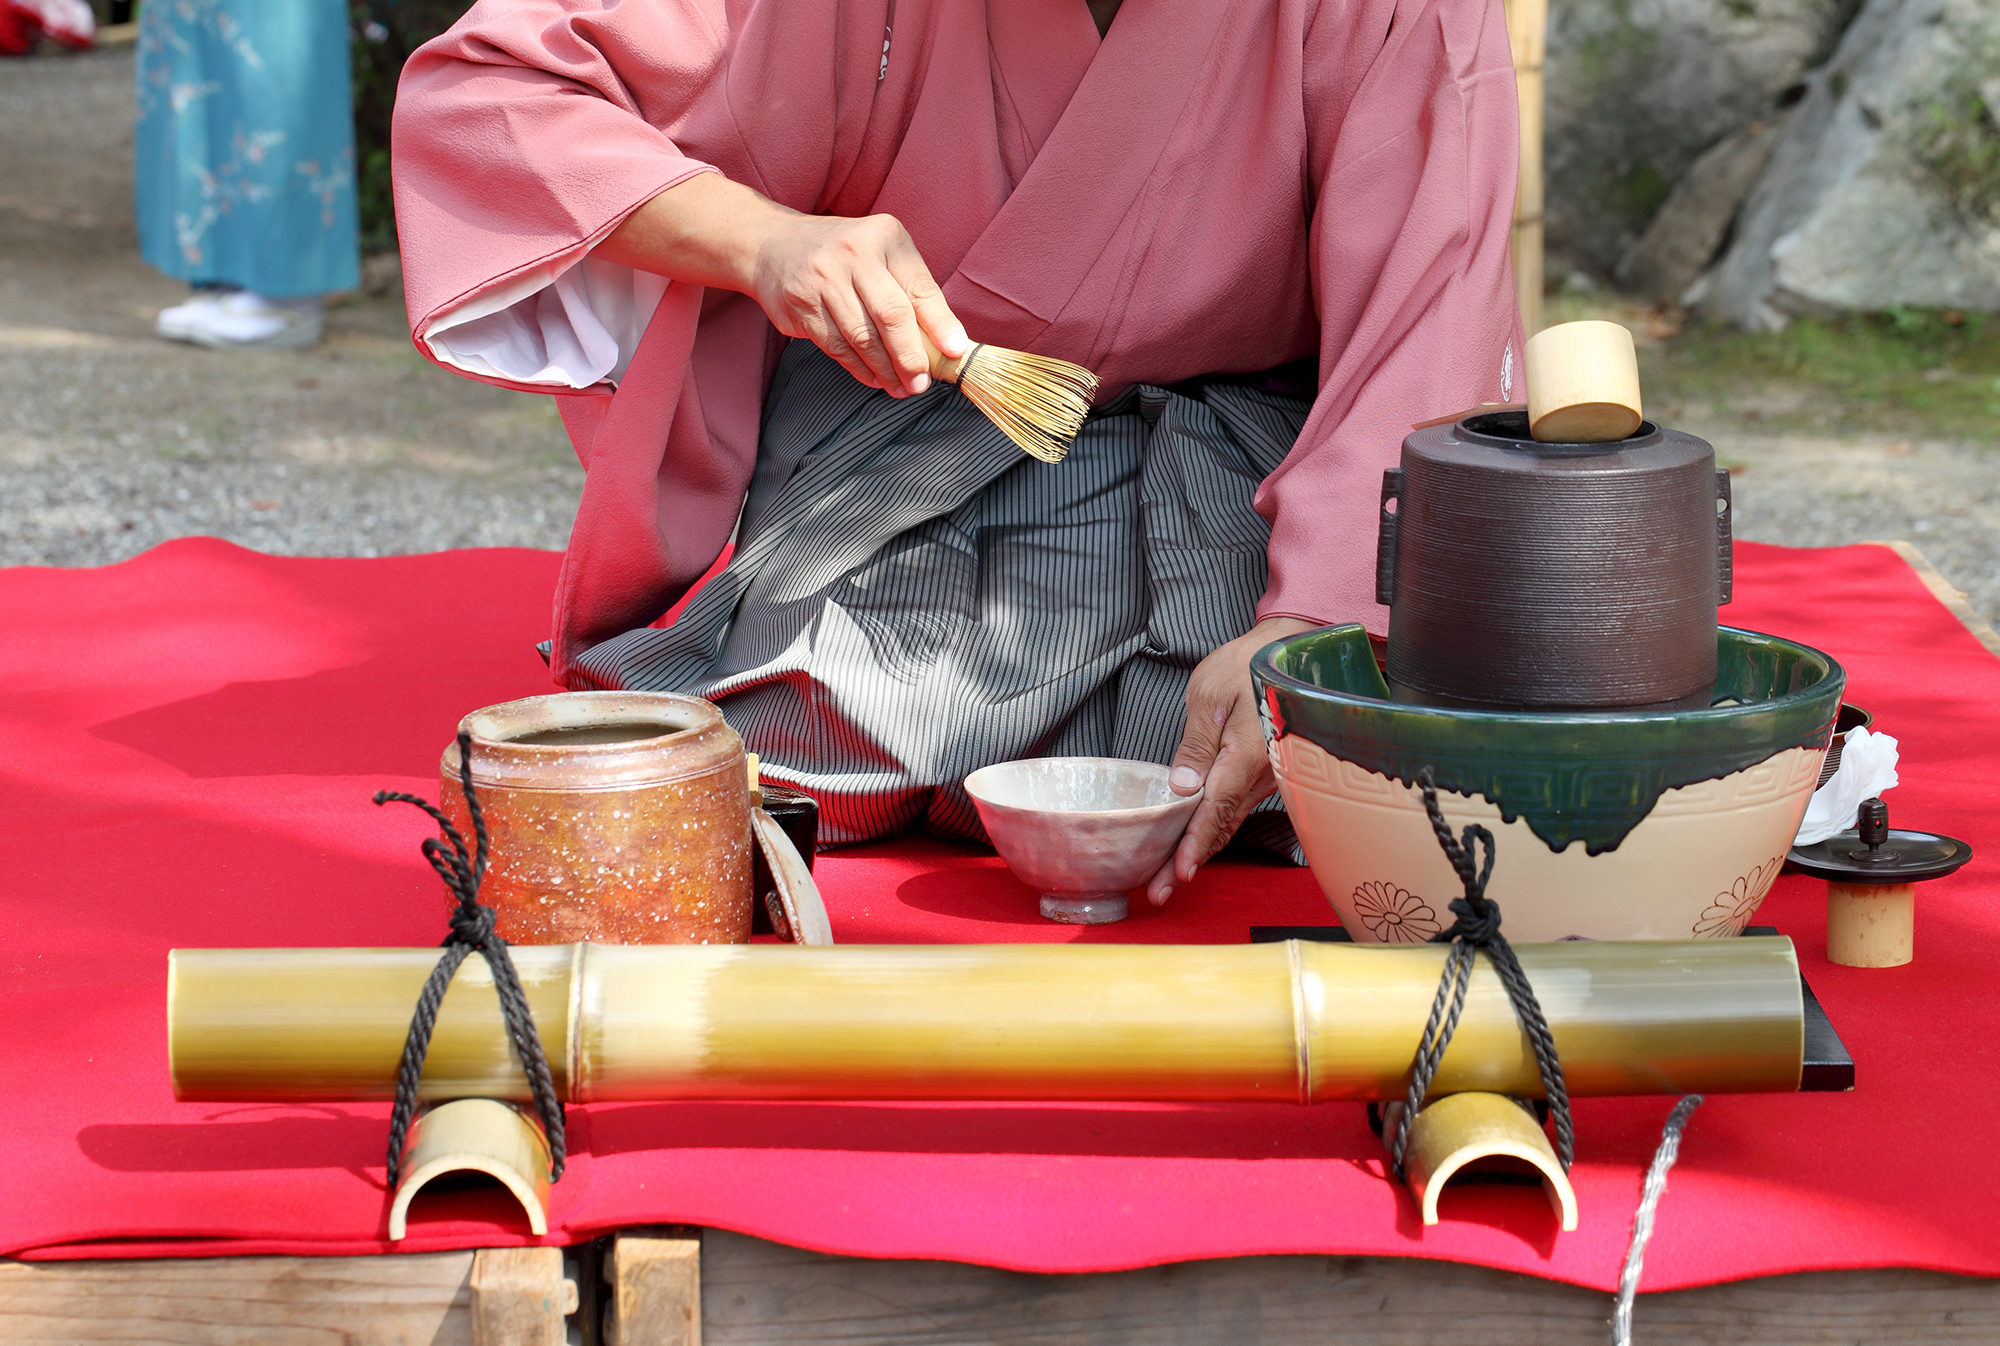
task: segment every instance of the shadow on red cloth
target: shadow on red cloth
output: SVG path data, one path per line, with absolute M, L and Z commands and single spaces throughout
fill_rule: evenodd
M 366 662 L 291 679 L 231 683 L 215 691 L 169 703 L 91 727 L 94 736 L 144 752 L 192 777 L 293 776 L 435 776 L 444 743 L 429 747 L 443 725 L 453 725 L 468 709 L 446 679 L 436 679 L 386 654 Z M 315 707 L 311 722 L 301 721 L 301 706 Z
M 196 1172 L 341 1168 L 361 1177 L 382 1178 L 388 1109 L 379 1109 L 380 1115 L 360 1115 L 339 1106 L 289 1105 L 240 1105 L 202 1110 L 198 1119 L 184 1123 L 87 1125 L 77 1133 L 77 1146 L 88 1160 L 106 1170 L 131 1173 Z
M 1070 942 L 1141 943 L 1181 943 L 1191 938 L 1182 916 L 1212 899 L 1212 881 L 1203 874 L 1177 891 L 1165 908 L 1155 908 L 1138 892 L 1130 897 L 1128 918 L 1114 925 L 1052 927 L 1063 935 L 1051 935 L 1052 925 L 1039 915 L 1039 892 L 1019 879 L 984 846 L 929 843 L 963 850 L 964 858 L 949 869 L 919 873 L 895 885 L 895 897 L 910 910 L 974 924 L 1009 927 L 986 936 L 993 940 L 1066 938 Z M 1264 852 L 1232 847 L 1227 853 L 1230 863 L 1252 870 L 1269 869 L 1274 894 L 1289 897 L 1302 909 L 1294 921 L 1284 922 L 1259 916 L 1259 923 L 1333 925 L 1336 920 L 1303 871 Z M 1220 931 L 1208 942 L 1241 942 L 1248 939 L 1250 920 L 1239 919 L 1242 928 Z
M 989 863 L 990 853 L 968 846 L 967 865 L 949 870 L 924 873 L 903 881 L 894 888 L 896 900 L 915 911 L 1001 926 L 1012 926 L 1038 930 L 1046 925 L 1038 910 L 1038 895 L 996 859 Z M 994 939 L 1005 939 L 1007 935 L 996 930 Z
M 1338 1158 L 1340 1162 L 1368 1163 L 1380 1150 L 1359 1104 L 1334 1103 L 1309 1107 L 1230 1104 L 941 1104 L 693 1102 L 605 1105 L 591 1108 L 594 1156 L 663 1149 L 803 1149 L 881 1153 L 1228 1157 L 1252 1159 Z

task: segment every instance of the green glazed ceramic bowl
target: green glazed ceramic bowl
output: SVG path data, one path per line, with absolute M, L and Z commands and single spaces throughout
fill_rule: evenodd
M 1844 690 L 1844 670 L 1824 653 L 1776 637 L 1722 627 L 1715 704 L 1705 709 L 1634 712 L 1530 712 L 1437 708 L 1392 702 L 1360 625 L 1318 629 L 1266 646 L 1251 661 L 1269 752 L 1287 808 L 1316 877 L 1354 940 L 1421 943 L 1453 922 L 1447 905 L 1462 889 L 1431 830 L 1413 780 L 1424 765 L 1432 766 L 1444 814 L 1455 832 L 1476 821 L 1495 833 L 1497 860 L 1487 892 L 1501 907 L 1505 932 L 1516 941 L 1734 936 L 1747 924 L 1777 875 L 1814 788 Z

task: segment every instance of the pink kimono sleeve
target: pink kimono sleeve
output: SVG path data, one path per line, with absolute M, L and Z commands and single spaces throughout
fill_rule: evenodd
M 651 196 L 715 164 L 723 172 L 737 140 L 723 95 L 726 25 L 720 0 L 483 0 L 450 32 L 422 49 L 406 66 L 396 109 L 394 150 L 397 205 L 412 328 L 422 349 L 441 312 L 470 326 L 531 306 L 529 345 L 586 309 L 616 287 L 588 274 L 597 267 L 637 274 L 583 255 Z M 656 278 L 649 308 L 630 302 L 618 373 L 559 399 L 567 429 L 589 472 L 556 593 L 552 673 L 570 686 L 577 652 L 657 618 L 708 568 L 726 541 L 752 470 L 769 326 L 754 305 L 726 304 L 702 319 L 703 288 Z M 481 373 L 460 363 L 461 372 L 530 391 L 570 391 Z M 698 350 L 697 329 L 714 325 L 710 340 Z M 697 379 L 705 348 L 713 377 Z
M 1387 610 L 1375 604 L 1373 573 L 1381 472 L 1396 463 L 1411 423 L 1513 395 L 1519 387 L 1522 336 L 1508 248 L 1518 162 L 1517 103 L 1501 0 L 1356 0 L 1324 4 L 1307 33 L 1305 75 L 1313 212 L 1309 267 L 1321 328 L 1320 393 L 1292 454 L 1258 489 L 1256 507 L 1272 524 L 1269 583 L 1257 615 L 1363 622 L 1378 635 L 1386 630 Z
M 410 57 L 399 85 L 393 128 L 394 186 L 409 312 L 419 347 L 434 357 L 426 336 L 440 315 L 501 308 L 552 283 L 644 201 L 711 166 L 684 153 L 666 130 L 684 121 L 720 81 L 724 27 L 701 0 L 620 7 L 592 0 L 482 0 L 454 28 Z M 504 377 L 486 381 L 530 388 Z

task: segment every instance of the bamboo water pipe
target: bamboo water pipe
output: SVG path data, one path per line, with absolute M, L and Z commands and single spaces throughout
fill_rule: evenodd
M 1369 948 L 1296 942 L 1246 946 L 549 946 L 512 949 L 562 1096 L 572 1102 L 700 1098 L 800 1099 L 1386 1100 L 1401 1098 L 1440 974 L 1445 947 Z M 1795 1091 L 1803 1059 L 1802 995 L 1791 941 L 1776 937 L 1684 942 L 1564 943 L 1516 946 L 1554 1032 L 1571 1095 Z M 435 949 L 210 949 L 172 953 L 167 1010 L 174 1090 L 183 1101 L 389 1099 L 413 1004 L 437 956 Z M 528 1098 L 526 1080 L 505 1039 L 488 967 L 477 957 L 464 963 L 443 1001 L 421 1085 L 422 1098 Z M 1474 1089 L 1529 1097 L 1541 1092 L 1534 1057 L 1497 975 L 1480 959 L 1460 1023 L 1431 1088 L 1438 1095 Z
M 1543 79 L 1548 0 L 1504 0 L 1519 110 L 1519 175 L 1511 235 L 1512 260 L 1524 332 L 1532 337 L 1542 326 L 1542 296 L 1544 281 L 1543 203 L 1544 86 Z

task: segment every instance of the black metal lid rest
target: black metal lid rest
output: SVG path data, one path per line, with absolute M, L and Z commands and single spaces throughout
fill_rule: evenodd
M 1906 884 L 1943 877 L 1957 870 L 1973 857 L 1969 844 L 1944 835 L 1889 828 L 1887 805 L 1878 798 L 1862 803 L 1856 828 L 1809 846 L 1794 847 L 1787 857 L 1791 866 L 1801 872 L 1833 882 L 1860 885 Z

